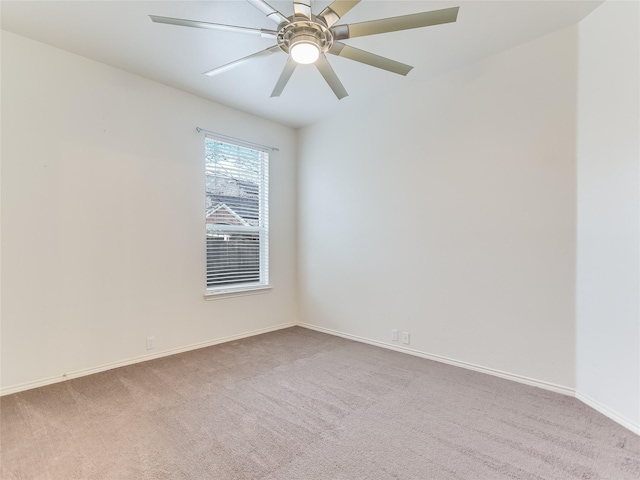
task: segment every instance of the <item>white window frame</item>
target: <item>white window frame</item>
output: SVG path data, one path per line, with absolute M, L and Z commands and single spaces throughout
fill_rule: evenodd
M 214 142 L 244 149 L 255 151 L 259 156 L 260 167 L 258 193 L 259 204 L 258 211 L 258 226 L 244 225 L 222 225 L 218 227 L 214 225 L 210 228 L 205 225 L 205 250 L 207 254 L 209 249 L 207 240 L 211 232 L 220 232 L 220 235 L 236 232 L 259 233 L 259 280 L 254 282 L 242 282 L 210 287 L 209 282 L 210 269 L 209 256 L 206 254 L 205 265 L 205 275 L 206 283 L 205 298 L 210 299 L 250 294 L 263 293 L 271 289 L 269 281 L 269 148 L 219 135 L 207 134 L 205 138 L 205 152 L 207 142 Z M 207 216 L 207 208 L 205 203 L 205 224 Z M 205 184 L 205 201 L 208 194 Z M 206 174 L 207 162 L 205 156 L 205 176 Z

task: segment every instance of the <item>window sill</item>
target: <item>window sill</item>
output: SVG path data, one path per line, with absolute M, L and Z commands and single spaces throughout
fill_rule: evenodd
M 273 288 L 269 285 L 260 285 L 258 286 L 232 287 L 208 291 L 204 295 L 205 300 L 215 300 L 224 298 L 262 294 L 267 293 Z

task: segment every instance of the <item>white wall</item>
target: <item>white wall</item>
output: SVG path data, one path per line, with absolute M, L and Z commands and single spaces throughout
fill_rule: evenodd
M 606 2 L 581 22 L 579 30 L 578 164 L 577 168 L 578 220 L 577 273 L 577 384 L 578 396 L 629 427 L 640 431 L 640 228 L 639 67 L 639 25 L 640 11 L 638 2 Z
M 303 322 L 314 326 L 389 344 L 392 327 L 411 332 L 411 349 L 558 386 L 568 392 L 575 386 L 575 310 L 575 144 L 577 27 L 571 27 L 492 57 L 484 61 L 360 108 L 344 108 L 338 116 L 300 131 L 299 198 L 299 266 Z
M 4 393 L 22 385 L 60 379 L 63 373 L 73 373 L 143 356 L 296 321 L 295 216 L 295 130 L 245 114 L 127 73 L 9 33 L 2 32 L 2 385 Z M 255 142 L 280 147 L 271 160 L 271 248 L 270 269 L 273 291 L 265 294 L 209 301 L 204 301 L 204 138 L 194 130 L 196 126 Z M 145 337 L 155 335 L 156 347 L 153 352 L 146 351 Z

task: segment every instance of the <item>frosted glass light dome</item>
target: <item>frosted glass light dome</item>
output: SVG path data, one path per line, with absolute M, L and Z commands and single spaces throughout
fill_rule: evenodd
M 301 64 L 311 64 L 315 62 L 319 57 L 320 50 L 319 50 L 318 46 L 313 43 L 304 41 L 305 42 L 298 42 L 292 46 L 290 52 L 291 56 L 296 63 Z

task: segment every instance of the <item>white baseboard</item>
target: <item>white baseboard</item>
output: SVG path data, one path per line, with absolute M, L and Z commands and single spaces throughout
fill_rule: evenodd
M 177 348 L 90 368 L 80 370 L 0 389 L 0 396 L 8 395 L 22 391 L 40 387 L 129 365 L 215 345 L 291 327 L 297 326 L 400 352 L 479 372 L 566 395 L 575 397 L 590 407 L 631 431 L 640 435 L 640 425 L 611 410 L 594 399 L 572 388 L 552 383 L 457 360 L 401 346 L 354 335 L 327 328 L 301 322 L 290 322 L 264 328 Z
M 373 345 L 409 354 L 463 368 L 491 375 L 536 387 L 570 396 L 575 396 L 575 389 L 560 385 L 511 373 L 498 370 L 429 353 L 394 344 L 383 342 L 345 333 L 331 329 L 300 322 L 299 326 L 313 330 L 338 336 L 356 341 Z
M 298 326 L 337 336 L 405 353 L 475 371 L 488 374 L 521 383 L 577 398 L 585 404 L 636 434 L 640 435 L 640 425 L 618 414 L 592 398 L 572 388 L 515 374 L 485 367 L 478 365 L 424 352 L 394 344 L 374 340 L 310 324 L 299 322 Z
M 576 398 L 595 410 L 628 429 L 637 434 L 640 435 L 640 424 L 634 422 L 618 414 L 596 400 L 583 393 L 577 391 L 575 395 Z
M 292 327 L 298 324 L 294 322 L 291 322 L 224 337 L 209 341 L 176 348 L 155 353 L 136 357 L 125 360 L 80 370 L 21 384 L 7 387 L 0 389 L 0 396 L 7 395 L 64 381 L 101 372 L 108 370 L 167 356 L 211 346 L 282 329 Z

